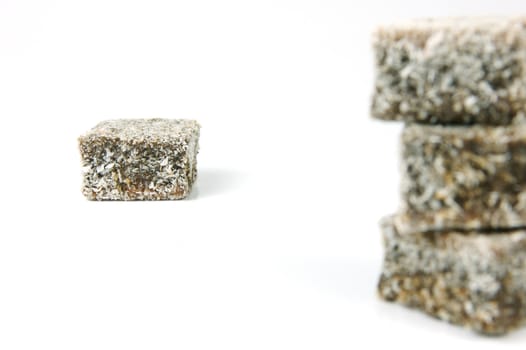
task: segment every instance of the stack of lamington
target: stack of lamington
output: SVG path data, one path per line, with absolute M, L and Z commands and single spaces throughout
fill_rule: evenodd
M 381 298 L 418 308 L 438 318 L 488 334 L 502 334 L 523 324 L 526 317 L 526 24 L 526 18 L 458 18 L 450 19 L 422 20 L 382 27 L 374 35 L 376 70 L 375 90 L 372 105 L 372 115 L 379 119 L 405 122 L 401 139 L 402 205 L 399 212 L 383 221 L 382 226 L 385 250 L 384 265 L 378 288 Z

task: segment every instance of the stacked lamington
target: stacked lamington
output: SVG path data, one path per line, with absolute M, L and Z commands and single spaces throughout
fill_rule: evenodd
M 374 36 L 376 75 L 372 114 L 375 118 L 406 123 L 401 138 L 402 204 L 399 212 L 382 222 L 385 251 L 384 265 L 378 288 L 381 298 L 418 308 L 441 319 L 468 327 L 485 334 L 502 334 L 523 324 L 526 317 L 526 18 L 459 18 L 435 20 L 423 20 L 379 28 Z

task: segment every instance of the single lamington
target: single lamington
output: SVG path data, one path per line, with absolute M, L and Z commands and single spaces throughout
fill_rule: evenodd
M 404 127 L 401 139 L 402 158 L 401 165 L 401 175 L 402 208 L 396 220 L 401 231 L 406 233 L 411 232 L 456 230 L 498 230 L 503 228 L 526 227 L 526 125 L 517 125 L 502 127 L 480 126 L 448 126 L 411 124 Z
M 480 124 L 505 125 L 524 121 L 526 106 L 526 17 L 475 17 L 416 20 L 389 26 L 380 27 L 373 35 L 376 77 L 371 109 L 373 117 L 385 120 L 439 124 Z
M 378 291 L 381 298 L 419 309 L 442 320 L 467 327 L 481 333 L 495 335 L 503 334 L 524 324 L 526 317 L 526 230 L 510 230 L 482 234 L 478 232 L 459 232 L 455 231 L 436 233 L 402 234 L 398 231 L 391 218 L 386 218 L 382 224 L 385 254 L 383 268 L 378 287 Z
M 182 199 L 188 195 L 196 178 L 196 160 L 200 127 L 196 121 L 190 120 L 155 119 L 122 119 L 103 121 L 78 139 L 83 169 L 83 183 L 82 192 L 89 200 L 169 200 Z

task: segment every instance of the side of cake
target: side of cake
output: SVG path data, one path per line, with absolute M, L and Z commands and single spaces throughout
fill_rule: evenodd
M 189 120 L 148 119 L 121 119 L 101 122 L 91 130 L 79 138 L 79 145 L 83 169 L 83 193 L 89 200 L 169 200 L 185 198 L 190 192 L 197 175 L 196 160 L 200 130 L 199 123 Z
M 401 184 L 402 206 L 399 218 L 402 231 L 407 232 L 436 231 L 452 229 L 480 229 L 484 230 L 526 226 L 526 126 L 493 127 L 489 126 L 443 126 L 412 124 L 404 127 L 401 139 Z
M 462 124 L 475 124 L 506 125 L 524 119 L 526 110 L 526 18 L 496 18 L 466 18 L 422 20 L 382 27 L 375 32 L 373 38 L 376 71 L 375 86 L 372 102 L 371 113 L 375 118 L 408 122 Z
M 383 268 L 378 287 L 380 298 L 420 309 L 433 316 L 446 321 L 464 326 L 485 334 L 503 334 L 525 323 L 526 317 L 526 230 L 513 230 L 483 234 L 476 232 L 446 232 L 436 233 L 402 234 L 397 230 L 391 218 L 385 218 L 382 225 L 385 255 Z

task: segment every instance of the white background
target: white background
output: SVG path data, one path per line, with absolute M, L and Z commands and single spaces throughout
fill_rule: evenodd
M 491 348 L 501 344 L 524 348 L 526 330 L 517 331 L 504 338 L 487 338 L 435 320 L 414 311 L 379 301 L 374 292 L 383 256 L 377 220 L 397 209 L 399 184 L 397 140 L 401 125 L 371 121 L 368 115 L 373 76 L 370 34 L 376 24 L 412 17 L 526 12 L 524 1 L 351 1 L 347 0 L 183 1 L 38 1 L 0 0 L 0 188 L 2 208 L 0 216 L 0 349 L 356 349 L 402 345 L 408 348 L 442 348 L 450 344 Z M 173 202 L 89 202 L 82 197 L 77 137 L 103 119 L 132 117 L 196 118 L 202 125 L 201 150 L 198 159 L 199 178 L 190 199 Z

